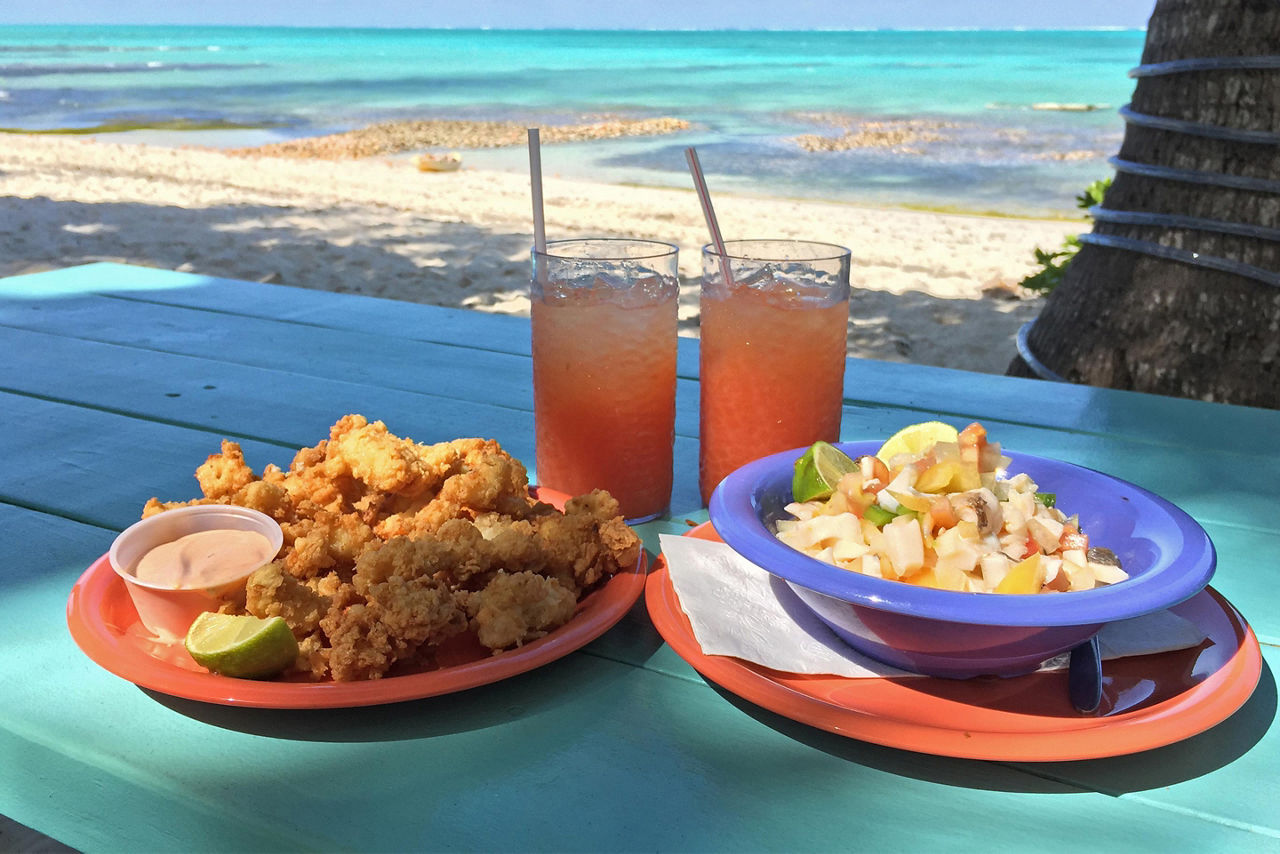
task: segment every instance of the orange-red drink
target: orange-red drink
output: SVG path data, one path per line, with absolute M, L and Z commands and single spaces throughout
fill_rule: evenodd
M 549 242 L 546 256 L 535 252 L 535 276 L 532 291 L 533 360 L 535 403 L 536 476 L 539 484 L 575 495 L 597 488 L 607 489 L 618 501 L 627 521 L 640 521 L 662 515 L 669 506 L 672 482 L 676 371 L 677 311 L 676 246 L 646 241 L 592 239 Z
M 724 477 L 747 462 L 772 453 L 812 444 L 815 440 L 837 441 L 840 433 L 849 297 L 849 251 L 833 245 L 792 241 L 728 241 L 724 259 L 711 247 L 704 247 L 701 328 L 700 488 L 704 504 Z M 726 266 L 733 284 L 724 282 Z

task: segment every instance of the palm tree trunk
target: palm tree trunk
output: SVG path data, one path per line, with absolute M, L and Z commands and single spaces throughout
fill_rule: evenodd
M 1123 112 L 1128 122 L 1112 185 L 1081 248 L 1027 336 L 1025 356 L 1016 356 L 1007 373 L 1023 376 L 1055 374 L 1074 382 L 1280 409 L 1280 4 L 1272 0 L 1158 0 L 1150 22 L 1132 103 Z

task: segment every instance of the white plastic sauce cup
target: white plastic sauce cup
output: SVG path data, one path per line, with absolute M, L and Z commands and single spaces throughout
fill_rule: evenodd
M 132 572 L 143 556 L 153 548 L 193 533 L 226 529 L 254 531 L 266 537 L 273 547 L 272 554 L 277 554 L 283 542 L 283 532 L 276 521 L 261 512 L 233 505 L 196 505 L 166 511 L 137 522 L 119 534 L 110 548 L 108 557 L 113 569 L 123 580 L 144 627 L 161 639 L 169 641 L 184 638 L 190 626 L 202 612 L 217 610 L 226 595 L 243 586 L 249 575 L 259 567 L 251 567 L 240 577 L 209 588 L 181 589 L 138 579 Z

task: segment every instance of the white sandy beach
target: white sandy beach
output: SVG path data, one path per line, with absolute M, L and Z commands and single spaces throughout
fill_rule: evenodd
M 419 173 L 406 158 L 338 161 L 237 157 L 221 151 L 126 144 L 51 136 L 0 135 L 0 276 L 108 260 L 295 286 L 525 315 L 531 212 L 528 176 L 465 168 L 454 173 Z M 1016 329 L 1037 314 L 1041 300 L 1013 286 L 1032 269 L 1033 248 L 1057 249 L 1065 236 L 1085 230 L 1084 220 L 1072 222 L 957 215 L 716 194 L 716 210 L 726 237 L 811 238 L 849 246 L 854 258 L 849 353 L 855 356 L 1003 373 L 1013 354 Z M 679 245 L 684 292 L 681 313 L 684 334 L 696 334 L 699 249 L 708 237 L 694 192 L 570 181 L 549 173 L 544 180 L 548 237 L 611 235 L 661 239 Z

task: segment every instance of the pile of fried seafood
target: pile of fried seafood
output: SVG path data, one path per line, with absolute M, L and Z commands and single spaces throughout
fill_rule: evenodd
M 563 512 L 530 497 L 526 468 L 492 440 L 470 438 L 428 445 L 392 435 L 383 423 L 348 414 L 333 425 L 328 439 L 298 452 L 287 471 L 268 465 L 259 478 L 246 463 L 239 445 L 228 441 L 195 472 L 204 497 L 187 502 L 148 501 L 143 517 L 190 504 L 228 503 L 259 510 L 280 522 L 285 542 L 276 559 L 250 576 L 242 597 L 225 603 L 223 612 L 284 617 L 299 641 L 300 655 L 288 677 L 352 682 L 432 668 L 440 645 L 468 634 L 494 653 L 524 644 L 569 622 L 581 597 L 616 573 L 636 566 L 642 549 L 638 536 L 622 521 L 616 500 L 601 490 L 567 500 Z

